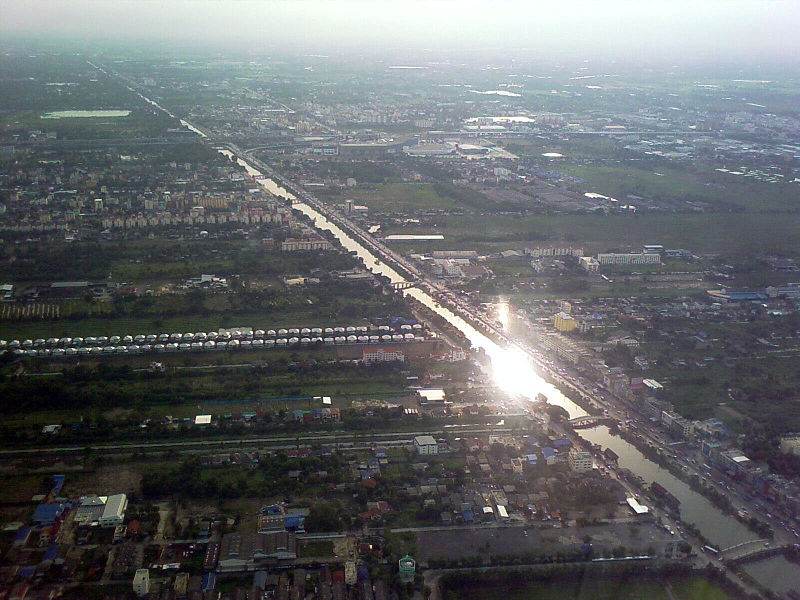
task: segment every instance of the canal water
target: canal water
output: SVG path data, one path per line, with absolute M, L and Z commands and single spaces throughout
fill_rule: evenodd
M 619 464 L 650 483 L 657 481 L 681 501 L 680 510 L 682 520 L 693 523 L 710 542 L 721 549 L 754 539 L 756 535 L 734 518 L 725 515 L 705 498 L 669 472 L 648 459 L 631 444 L 617 436 L 612 436 L 605 425 L 594 428 L 580 431 L 580 435 L 589 442 L 611 449 L 619 456 Z M 469 323 L 419 288 L 409 288 L 402 292 L 441 316 L 464 334 L 474 347 L 482 348 L 492 361 L 498 385 L 507 391 L 533 399 L 539 393 L 544 394 L 550 403 L 564 408 L 571 418 L 587 415 L 585 411 L 536 373 L 529 358 L 520 351 L 504 348 L 477 330 Z M 347 250 L 355 253 L 371 271 L 386 277 L 393 282 L 403 282 L 406 278 L 380 260 L 343 230 L 312 207 L 304 203 L 296 203 L 292 206 L 313 220 L 316 227 L 331 232 Z M 757 580 L 774 591 L 789 589 L 800 582 L 800 567 L 780 557 L 748 564 L 746 569 Z M 238 156 L 236 161 L 269 192 L 296 201 L 296 197 Z M 221 150 L 222 154 L 232 158 L 232 152 Z
M 566 410 L 571 418 L 583 416 L 587 414 L 583 409 L 561 393 L 558 389 L 536 373 L 530 361 L 521 350 L 504 348 L 477 330 L 472 325 L 443 305 L 426 292 L 418 288 L 409 288 L 401 292 L 416 300 L 442 317 L 466 335 L 473 347 L 480 348 L 492 359 L 493 369 L 498 385 L 510 393 L 527 397 L 532 400 L 540 393 L 547 397 L 549 403 L 560 406 Z M 314 221 L 316 227 L 331 232 L 339 241 L 345 249 L 356 254 L 371 271 L 386 277 L 393 282 L 403 282 L 406 278 L 382 261 L 334 223 L 306 203 L 293 203 L 293 208 L 300 211 Z M 258 176 L 257 182 L 274 195 L 279 195 L 295 201 L 296 197 L 271 179 L 264 177 L 260 171 L 238 156 L 236 161 L 252 176 Z M 229 150 L 220 150 L 222 154 L 230 158 L 234 156 Z
M 743 565 L 742 569 L 751 576 L 774 592 L 781 594 L 790 591 L 800 591 L 800 567 L 783 556 L 776 556 L 771 558 Z
M 683 521 L 695 524 L 704 536 L 714 545 L 720 548 L 726 548 L 759 537 L 734 518 L 724 514 L 702 495 L 694 491 L 685 483 L 674 476 L 668 471 L 648 459 L 634 446 L 620 437 L 611 435 L 607 426 L 599 426 L 589 429 L 581 430 L 580 435 L 589 442 L 611 449 L 619 456 L 619 465 L 642 477 L 648 484 L 657 481 L 680 501 L 680 514 Z

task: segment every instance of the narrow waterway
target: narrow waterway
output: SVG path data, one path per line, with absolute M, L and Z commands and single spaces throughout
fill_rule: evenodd
M 648 459 L 634 446 L 620 437 L 611 435 L 607 426 L 599 426 L 580 431 L 580 435 L 588 441 L 613 450 L 619 457 L 619 465 L 641 477 L 649 484 L 656 481 L 662 485 L 680 501 L 680 514 L 683 521 L 695 524 L 704 536 L 721 549 L 759 537 L 734 518 L 725 515 L 703 496 L 693 490 L 685 483 L 674 476 L 668 471 Z
M 704 497 L 667 471 L 648 459 L 631 444 L 619 437 L 610 435 L 608 427 L 601 426 L 581 431 L 580 435 L 589 442 L 611 449 L 619 456 L 619 465 L 642 477 L 648 484 L 657 481 L 681 501 L 680 510 L 682 520 L 693 523 L 712 544 L 724 548 L 755 539 L 756 535 L 734 518 L 725 515 Z M 535 372 L 531 360 L 520 351 L 504 348 L 477 330 L 469 323 L 420 288 L 411 288 L 402 291 L 442 317 L 464 334 L 474 347 L 481 348 L 491 358 L 498 385 L 507 391 L 533 399 L 539 393 L 544 394 L 550 403 L 563 407 L 571 418 L 587 415 L 585 411 Z M 313 220 L 317 228 L 331 232 L 347 250 L 355 253 L 371 271 L 386 277 L 393 282 L 403 282 L 405 278 L 381 260 L 339 227 L 306 203 L 294 203 L 293 207 Z M 756 580 L 776 592 L 800 582 L 800 567 L 780 557 L 750 564 L 746 568 Z M 296 201 L 295 196 L 240 157 L 236 157 L 238 163 L 270 193 Z M 219 150 L 223 154 L 233 159 L 231 151 Z M 184 122 L 187 127 L 203 136 L 199 130 Z
M 442 317 L 463 333 L 474 347 L 482 349 L 491 358 L 498 385 L 509 392 L 527 397 L 532 400 L 540 393 L 545 395 L 550 403 L 564 408 L 571 418 L 587 415 L 583 409 L 561 393 L 558 389 L 536 373 L 530 361 L 522 352 L 504 348 L 477 330 L 472 325 L 443 305 L 426 292 L 418 288 L 409 288 L 401 292 L 416 300 Z M 293 204 L 293 208 L 298 210 L 310 218 L 317 228 L 329 231 L 336 237 L 345 249 L 356 254 L 371 271 L 386 277 L 393 282 L 403 282 L 406 278 L 381 260 L 334 223 L 312 207 L 302 202 Z M 239 156 L 236 161 L 261 185 L 271 193 L 296 201 L 296 197 L 271 179 L 266 177 L 257 169 Z M 234 156 L 229 150 L 220 150 L 221 153 L 230 158 Z
M 742 569 L 747 573 L 766 587 L 776 593 L 785 593 L 789 591 L 800 591 L 800 567 L 783 556 L 776 556 L 771 558 L 743 565 Z

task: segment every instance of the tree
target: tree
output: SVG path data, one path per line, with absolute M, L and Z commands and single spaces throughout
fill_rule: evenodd
M 305 529 L 309 532 L 325 532 L 338 531 L 342 529 L 341 518 L 340 520 L 338 507 L 330 503 L 321 502 L 313 505 L 305 519 Z

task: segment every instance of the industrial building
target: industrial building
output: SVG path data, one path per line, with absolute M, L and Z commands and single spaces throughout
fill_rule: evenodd
M 124 519 L 124 515 L 127 508 L 128 502 L 126 494 L 117 494 L 108 497 L 105 504 L 99 523 L 103 527 L 115 527 L 122 524 Z
M 235 572 L 252 571 L 259 567 L 272 562 L 283 560 L 293 559 L 297 557 L 296 535 L 288 532 L 275 532 L 266 534 L 252 533 L 230 533 L 223 536 L 220 548 L 217 572 Z
M 597 255 L 597 260 L 600 265 L 657 265 L 661 264 L 661 259 L 660 254 L 640 253 L 602 253 Z

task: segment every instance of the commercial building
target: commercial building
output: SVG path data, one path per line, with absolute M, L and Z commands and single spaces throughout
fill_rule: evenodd
M 604 253 L 596 255 L 599 265 L 656 265 L 661 264 L 661 259 L 660 254 L 632 253 Z
M 565 332 L 574 331 L 577 327 L 577 322 L 570 314 L 563 312 L 556 313 L 553 317 L 553 323 L 555 328 L 560 331 Z
M 142 597 L 148 594 L 150 589 L 149 569 L 144 568 L 136 570 L 133 580 L 133 591 L 137 596 Z
M 570 467 L 573 471 L 580 472 L 588 472 L 592 470 L 594 466 L 592 455 L 588 452 L 574 449 L 569 452 L 568 461 Z
M 426 456 L 427 455 L 438 455 L 438 444 L 433 436 L 416 436 L 414 439 L 414 446 L 418 455 Z
M 719 467 L 733 477 L 740 476 L 750 469 L 751 465 L 750 459 L 737 449 L 732 449 L 720 453 L 719 460 Z
M 101 516 L 99 522 L 102 527 L 108 527 L 121 525 L 124 519 L 124 515 L 128 504 L 128 500 L 126 494 L 117 494 L 108 497 Z
M 538 345 L 548 354 L 557 356 L 574 364 L 587 359 L 588 355 L 588 351 L 577 345 L 567 337 L 555 332 L 547 332 L 539 338 Z
M 661 416 L 661 422 L 670 433 L 675 436 L 678 437 L 688 438 L 692 436 L 694 428 L 693 424 L 676 413 L 669 411 L 662 411 Z

